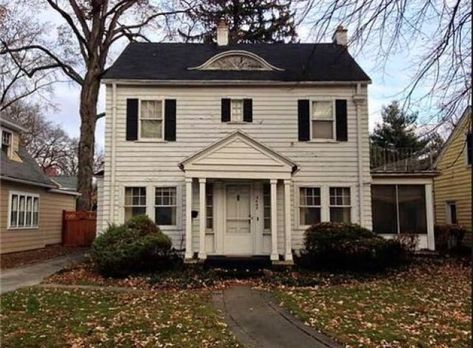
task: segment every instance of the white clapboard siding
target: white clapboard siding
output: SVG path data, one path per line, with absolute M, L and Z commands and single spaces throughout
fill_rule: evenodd
M 180 187 L 179 201 L 181 214 L 179 228 L 166 230 L 177 247 L 182 244 L 185 222 L 184 206 L 185 202 L 184 173 L 177 167 L 181 161 L 237 130 L 241 131 L 296 163 L 299 169 L 293 176 L 292 202 L 293 248 L 302 247 L 304 229 L 298 226 L 298 203 L 294 201 L 294 192 L 298 185 L 328 186 L 351 186 L 353 222 L 359 222 L 357 129 L 356 106 L 352 99 L 357 90 L 354 86 L 270 87 L 170 87 L 117 85 L 115 111 L 112 107 L 112 85 L 106 87 L 105 173 L 102 196 L 103 202 L 103 221 L 99 223 L 103 228 L 110 222 L 123 222 L 123 192 L 125 186 L 175 185 Z M 126 98 L 136 98 L 177 99 L 176 130 L 177 142 L 126 141 Z M 348 142 L 298 142 L 298 117 L 297 100 L 319 98 L 347 99 L 348 125 Z M 363 195 L 363 217 L 365 226 L 371 227 L 371 213 L 368 124 L 368 111 L 366 102 L 359 106 L 362 142 L 361 147 Z M 253 98 L 253 122 L 233 124 L 221 122 L 221 98 Z M 210 163 L 220 163 L 224 161 L 230 164 L 241 160 L 240 143 L 232 147 L 226 147 L 224 152 L 214 154 L 206 159 Z M 283 184 L 278 183 L 278 228 L 279 252 L 284 252 Z M 261 166 L 267 157 L 261 157 L 257 151 L 246 153 L 245 163 Z M 198 251 L 198 219 L 193 220 L 194 231 L 193 240 L 194 250 Z M 198 210 L 198 183 L 193 184 L 193 208 Z M 368 91 L 365 85 L 360 91 L 366 96 Z M 112 136 L 115 156 L 112 157 Z

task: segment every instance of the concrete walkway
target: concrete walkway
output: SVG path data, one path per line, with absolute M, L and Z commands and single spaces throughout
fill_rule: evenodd
M 327 337 L 306 326 L 276 304 L 270 294 L 242 286 L 227 288 L 222 292 L 216 293 L 213 299 L 217 308 L 222 311 L 229 326 L 239 341 L 247 347 L 270 348 L 291 348 L 295 347 L 302 348 L 313 348 L 342 347 Z
M 15 290 L 19 288 L 35 285 L 40 283 L 45 278 L 74 263 L 77 263 L 85 260 L 85 252 L 81 252 L 73 254 L 59 257 L 42 262 L 18 268 L 14 268 L 1 271 L 0 278 L 0 294 Z

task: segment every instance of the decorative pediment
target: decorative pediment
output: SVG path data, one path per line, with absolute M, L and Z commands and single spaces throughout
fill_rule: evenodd
M 283 69 L 278 68 L 268 63 L 266 60 L 255 54 L 247 51 L 239 50 L 232 50 L 230 51 L 223 52 L 214 56 L 201 65 L 196 67 L 189 68 L 189 70 L 219 70 L 242 71 L 283 71 Z

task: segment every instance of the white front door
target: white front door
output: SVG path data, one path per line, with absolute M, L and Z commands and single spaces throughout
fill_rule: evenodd
M 230 184 L 226 186 L 226 214 L 224 244 L 224 253 L 227 255 L 252 255 L 254 252 L 254 238 L 252 228 L 252 224 L 251 213 L 252 209 L 251 204 L 251 188 L 250 184 Z

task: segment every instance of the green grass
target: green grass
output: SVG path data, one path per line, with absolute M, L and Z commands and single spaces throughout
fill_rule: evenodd
M 37 288 L 33 287 L 6 294 L 0 297 L 1 311 L 1 337 L 2 347 L 62 347 L 67 346 L 86 347 L 92 346 L 101 347 L 164 347 L 168 346 L 181 347 L 234 347 L 239 346 L 224 323 L 211 306 L 208 292 L 189 291 L 157 292 L 131 292 L 123 293 L 104 290 L 69 290 Z
M 276 295 L 282 304 L 308 324 L 350 346 L 376 347 L 380 346 L 401 347 L 468 347 L 471 338 L 470 323 L 471 306 L 469 269 L 458 264 L 416 266 L 409 271 L 370 281 L 353 281 L 346 284 L 327 286 L 316 289 L 276 289 Z

